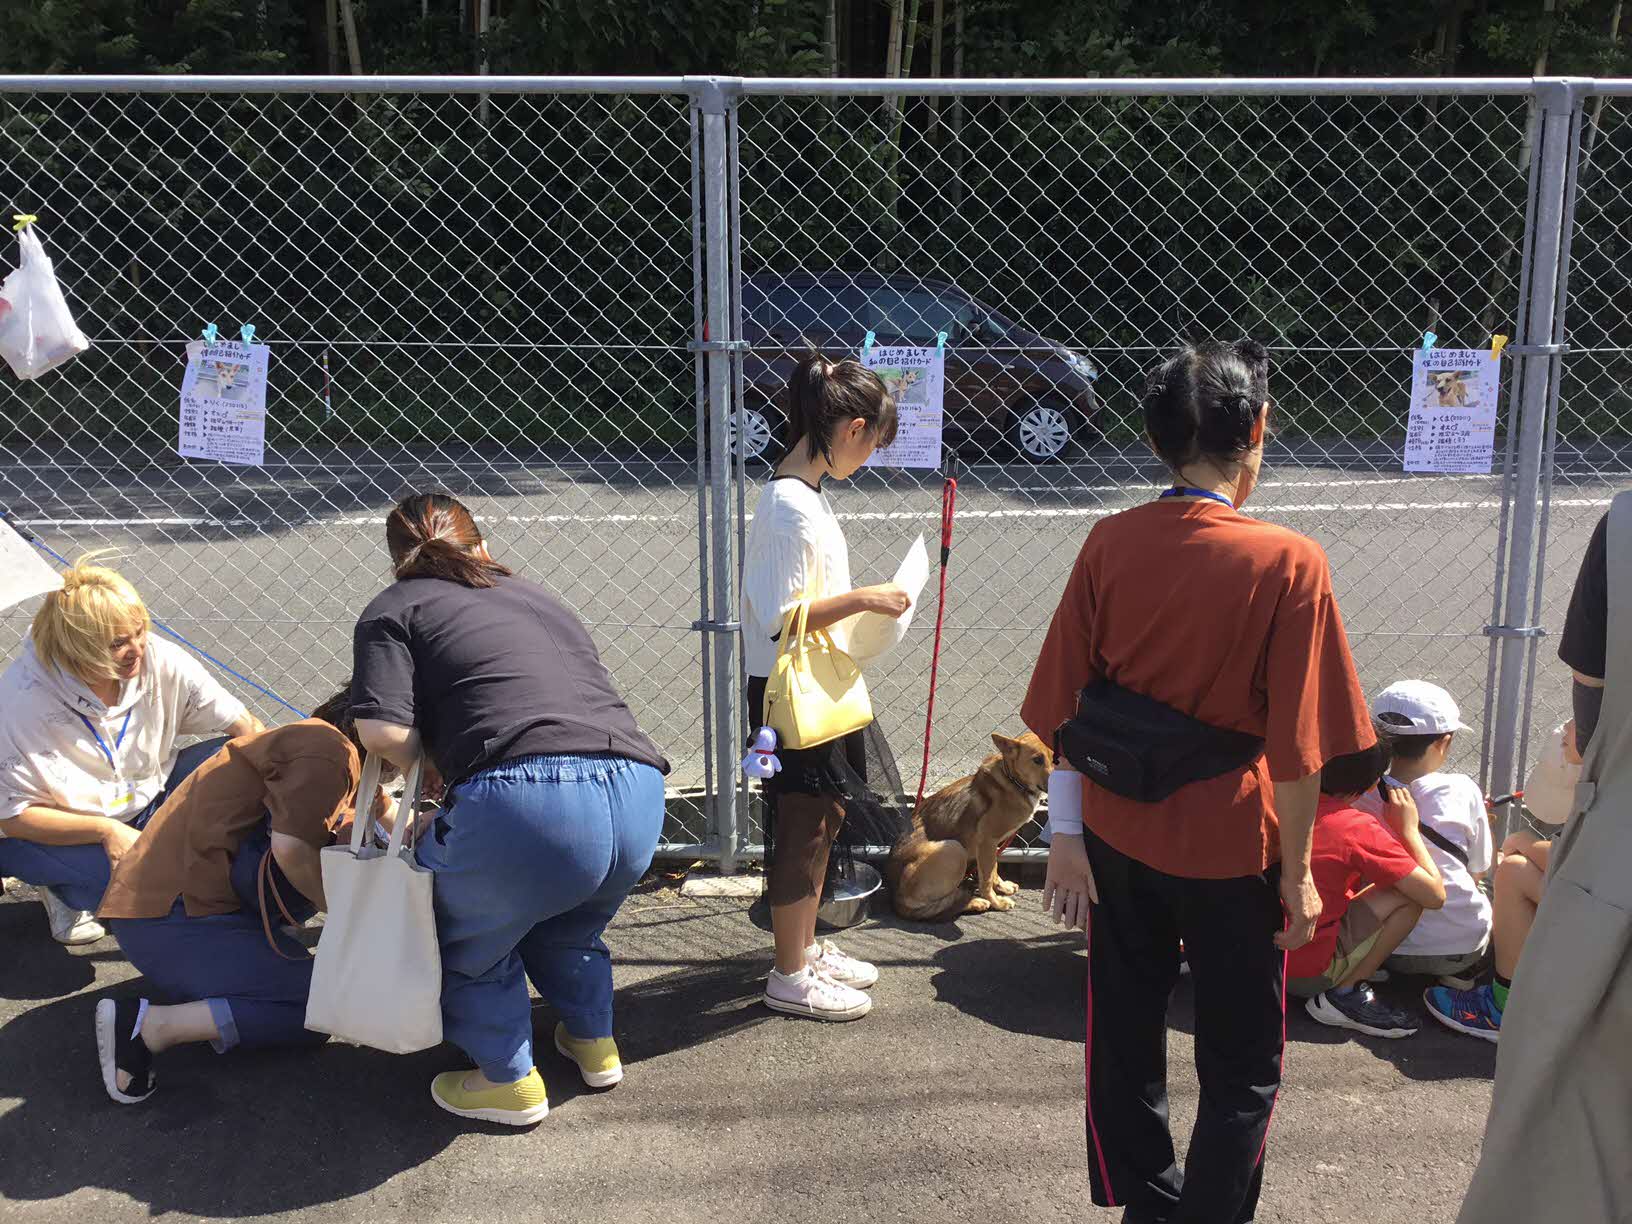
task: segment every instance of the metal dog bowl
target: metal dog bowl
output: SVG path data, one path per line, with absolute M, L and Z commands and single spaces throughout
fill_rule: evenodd
M 824 896 L 818 910 L 818 924 L 830 929 L 842 929 L 856 925 L 868 915 L 873 898 L 882 889 L 883 881 L 880 872 L 868 863 L 857 861 L 850 873 L 835 878 L 831 888 Z

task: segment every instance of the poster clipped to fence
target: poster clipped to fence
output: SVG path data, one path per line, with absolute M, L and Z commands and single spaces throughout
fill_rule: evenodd
M 870 345 L 864 347 L 859 360 L 877 373 L 896 402 L 898 421 L 897 437 L 891 446 L 876 449 L 868 461 L 868 466 L 938 469 L 942 462 L 945 349 Z
M 1433 349 L 1418 349 L 1414 356 L 1411 403 L 1405 449 L 1405 471 L 1486 475 L 1492 470 L 1500 379 L 1499 360 L 1489 349 Z
M 257 466 L 264 463 L 267 377 L 269 360 L 269 346 L 243 342 L 194 340 L 187 347 L 187 365 L 181 389 L 178 452 L 182 457 L 209 459 L 233 464 Z

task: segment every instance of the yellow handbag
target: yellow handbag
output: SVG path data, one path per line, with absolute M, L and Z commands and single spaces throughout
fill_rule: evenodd
M 792 749 L 813 748 L 862 729 L 873 721 L 873 712 L 861 670 L 854 660 L 837 646 L 827 629 L 806 632 L 810 601 L 804 600 L 788 613 L 782 629 L 781 649 L 765 692 L 766 719 L 779 738 L 780 745 Z

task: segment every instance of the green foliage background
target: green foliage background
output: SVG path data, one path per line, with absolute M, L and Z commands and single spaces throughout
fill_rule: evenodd
M 204 322 L 252 323 L 279 348 L 273 443 L 418 441 L 685 449 L 693 429 L 691 131 L 683 97 L 94 95 L 0 92 L 0 207 L 37 213 L 83 327 L 99 344 L 58 379 L 5 391 L 0 432 L 8 443 L 82 436 L 168 447 L 181 342 Z M 1107 432 L 1124 434 L 1138 372 L 1178 336 L 1249 332 L 1282 348 L 1282 415 L 1297 432 L 1385 438 L 1398 432 L 1403 344 L 1429 326 L 1448 344 L 1477 344 L 1514 324 L 1531 112 L 1526 98 L 1068 100 L 1041 96 L 906 103 L 900 121 L 878 101 L 750 100 L 739 111 L 744 260 L 752 271 L 893 266 L 953 281 L 1036 331 L 1089 352 L 1103 365 Z M 965 76 L 1620 74 L 1629 66 L 1610 0 L 964 0 L 960 65 Z M 496 74 L 816 75 L 829 70 L 825 0 L 517 0 L 497 3 L 487 40 L 476 38 L 471 0 L 357 0 L 361 58 L 368 73 L 468 73 L 485 57 Z M 0 0 L 0 73 L 323 73 L 330 63 L 324 0 Z M 1572 363 L 1563 428 L 1577 438 L 1617 431 L 1628 404 L 1627 204 L 1632 137 L 1614 105 L 1590 118 L 1572 291 L 1573 340 L 1594 353 Z M 881 76 L 889 8 L 876 0 L 834 0 L 841 75 Z M 928 74 L 932 5 L 922 2 L 913 73 Z M 955 0 L 946 0 L 945 74 L 952 73 Z

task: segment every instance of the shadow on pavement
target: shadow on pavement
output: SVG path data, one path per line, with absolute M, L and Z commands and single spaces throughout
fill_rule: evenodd
M 4 968 L 0 970 L 0 998 L 15 1000 L 43 1000 L 59 998 L 88 988 L 94 981 L 97 961 L 124 959 L 111 937 L 73 951 L 52 941 L 43 905 L 24 901 L 0 906 L 0 948 L 4 948 Z

